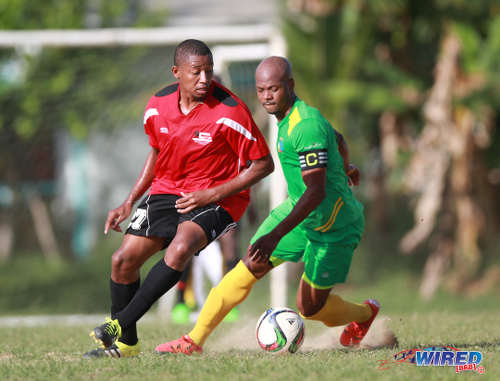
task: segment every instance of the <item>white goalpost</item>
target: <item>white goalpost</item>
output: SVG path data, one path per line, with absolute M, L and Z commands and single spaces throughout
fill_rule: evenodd
M 214 71 L 221 74 L 224 80 L 225 69 L 230 62 L 261 59 L 271 55 L 286 56 L 286 44 L 282 36 L 277 34 L 266 43 L 256 44 L 249 46 L 240 45 L 224 46 L 217 46 L 213 48 L 214 61 Z M 287 188 L 277 154 L 276 149 L 274 149 L 275 142 L 277 135 L 277 126 L 275 117 L 269 115 L 269 129 L 268 140 L 275 165 L 275 171 L 271 174 L 269 196 L 270 209 L 274 208 L 286 198 L 287 192 Z M 285 262 L 272 271 L 270 277 L 270 306 L 277 307 L 287 306 L 287 285 L 286 281 L 287 269 L 287 263 Z
M 121 28 L 86 30 L 32 30 L 0 31 L 0 48 L 14 48 L 29 52 L 35 52 L 42 48 L 53 47 L 63 48 L 68 47 L 101 47 L 134 46 L 138 45 L 147 46 L 174 46 L 186 38 L 194 38 L 199 39 L 212 46 L 214 58 L 214 71 L 220 75 L 230 89 L 231 81 L 228 70 L 229 65 L 236 62 L 257 61 L 271 55 L 286 56 L 286 43 L 280 32 L 271 25 L 265 24 L 256 25 L 228 26 L 166 27 L 162 28 Z M 268 141 L 275 163 L 275 172 L 270 176 L 269 199 L 271 210 L 285 199 L 287 190 L 275 148 L 275 144 L 277 133 L 277 125 L 274 117 L 270 117 Z M 274 307 L 287 306 L 287 285 L 286 281 L 287 267 L 286 263 L 271 271 L 270 290 L 270 305 Z M 160 300 L 159 311 L 162 316 L 168 317 L 173 302 L 172 295 L 171 291 Z

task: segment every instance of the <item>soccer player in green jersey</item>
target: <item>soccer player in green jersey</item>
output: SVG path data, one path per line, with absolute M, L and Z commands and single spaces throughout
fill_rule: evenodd
M 330 292 L 334 284 L 345 281 L 354 251 L 360 241 L 364 227 L 363 207 L 352 194 L 349 184 L 358 184 L 360 171 L 349 163 L 347 146 L 342 137 L 321 114 L 318 110 L 308 105 L 296 96 L 290 63 L 283 57 L 269 57 L 260 63 L 256 71 L 256 87 L 259 100 L 268 113 L 273 114 L 277 119 L 279 128 L 276 146 L 288 187 L 288 198 L 271 212 L 258 229 L 252 240 L 245 257 L 211 291 L 202 309 L 194 329 L 179 339 L 159 345 L 155 351 L 161 353 L 185 353 L 202 352 L 202 346 L 207 338 L 228 312 L 246 298 L 254 284 L 272 269 L 285 261 L 304 261 L 305 267 L 297 294 L 297 306 L 302 316 L 307 319 L 320 321 L 330 327 L 348 324 L 341 335 L 340 342 L 345 346 L 358 345 L 365 335 L 379 310 L 379 302 L 370 298 L 362 304 L 351 303 Z

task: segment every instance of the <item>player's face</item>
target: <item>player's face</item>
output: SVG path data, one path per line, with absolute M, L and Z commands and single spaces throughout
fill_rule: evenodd
M 290 109 L 293 92 L 293 84 L 291 79 L 285 80 L 273 76 L 261 75 L 258 71 L 256 74 L 256 90 L 259 101 L 268 113 L 275 115 L 278 119 L 282 119 L 286 114 L 286 112 Z
M 174 76 L 178 79 L 181 91 L 184 95 L 198 101 L 204 100 L 207 95 L 213 75 L 213 64 L 211 56 L 199 56 L 191 55 L 178 66 L 174 66 L 172 69 Z

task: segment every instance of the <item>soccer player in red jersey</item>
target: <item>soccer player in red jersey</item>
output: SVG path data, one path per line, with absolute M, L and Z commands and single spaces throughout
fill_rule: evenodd
M 177 82 L 162 89 L 149 100 L 144 113 L 144 126 L 151 148 L 141 173 L 124 203 L 109 212 L 104 229 L 106 235 L 110 229 L 121 232 L 120 223 L 130 216 L 134 203 L 150 188 L 149 192 L 136 209 L 119 249 L 113 254 L 110 285 L 111 293 L 111 318 L 90 333 L 103 347 L 86 353 L 84 357 L 128 357 L 137 355 L 140 351 L 136 327 L 136 323 L 162 295 L 176 284 L 190 258 L 235 225 L 244 212 L 249 202 L 249 188 L 274 170 L 274 165 L 267 145 L 245 104 L 227 89 L 213 80 L 213 59 L 210 49 L 201 41 L 191 39 L 182 42 L 176 48 L 172 70 Z M 149 272 L 141 286 L 138 271 L 142 264 L 155 253 L 166 248 L 165 255 Z

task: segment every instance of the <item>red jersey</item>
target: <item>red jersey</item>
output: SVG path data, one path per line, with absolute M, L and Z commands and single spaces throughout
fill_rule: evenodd
M 249 110 L 241 100 L 220 84 L 212 81 L 208 94 L 204 102 L 198 105 L 185 115 L 179 110 L 179 87 L 177 82 L 157 92 L 148 102 L 144 116 L 144 127 L 151 146 L 159 151 L 155 169 L 155 174 L 151 187 L 150 194 L 180 194 L 214 187 L 237 176 L 240 171 L 247 166 L 248 161 L 259 159 L 269 154 L 269 149 Z M 221 200 L 217 204 L 224 208 L 232 217 L 234 221 L 239 220 L 247 207 L 250 199 L 249 189 Z

